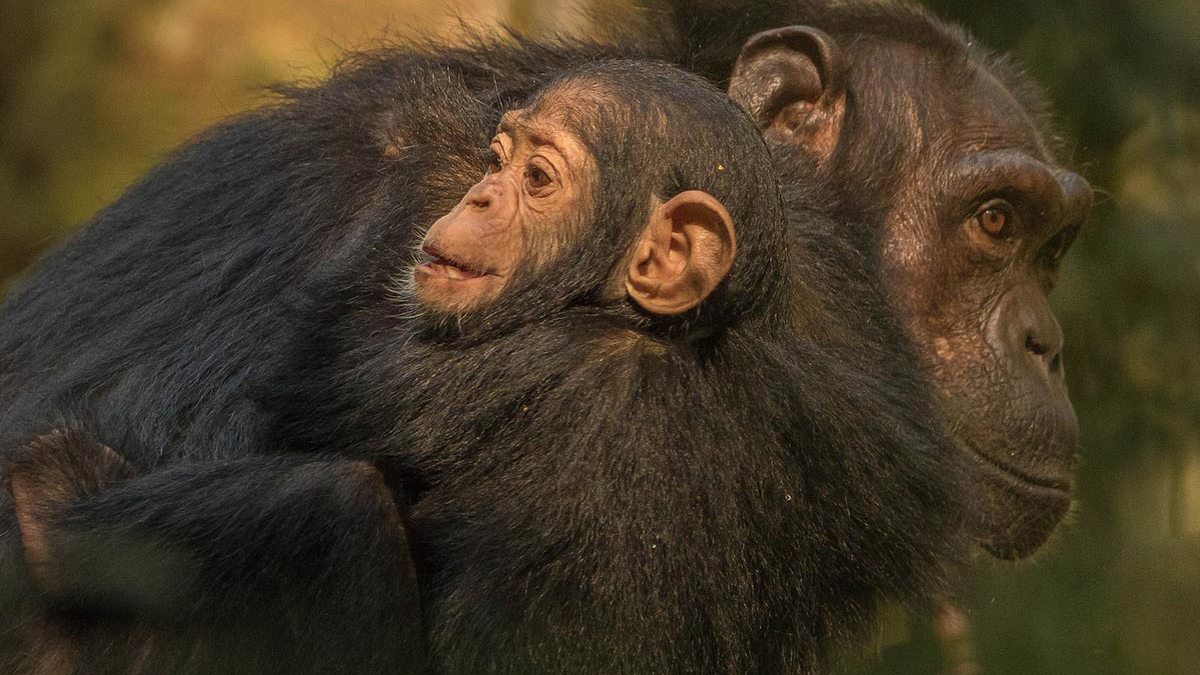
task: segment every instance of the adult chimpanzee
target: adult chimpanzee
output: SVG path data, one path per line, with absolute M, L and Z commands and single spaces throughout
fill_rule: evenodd
M 111 558 L 88 535 L 154 549 L 139 559 L 201 577 L 199 585 L 183 583 L 187 613 L 157 617 L 133 603 L 125 631 L 81 629 L 51 644 L 124 669 L 183 672 L 262 663 L 262 634 L 273 648 L 289 644 L 267 625 L 245 635 L 219 623 L 244 591 L 268 603 L 244 613 L 265 620 L 276 610 L 318 610 L 287 600 L 311 571 L 324 591 L 327 552 L 294 532 L 300 527 L 345 554 L 338 537 L 367 541 L 371 580 L 406 578 L 395 550 L 405 534 L 412 541 L 434 673 L 628 672 L 813 672 L 830 640 L 857 626 L 879 597 L 907 597 L 951 558 L 961 531 L 956 453 L 926 416 L 928 401 L 835 356 L 804 335 L 800 324 L 837 322 L 801 285 L 810 261 L 794 248 L 766 147 L 746 114 L 700 79 L 661 64 L 610 60 L 573 71 L 503 118 L 492 144 L 493 168 L 423 238 L 424 263 L 413 266 L 396 240 L 347 262 L 324 293 L 322 321 L 292 354 L 296 375 L 279 383 L 289 437 L 326 450 L 383 458 L 406 511 L 403 531 L 381 503 L 366 466 L 293 457 L 179 466 L 122 482 L 129 470 L 115 453 L 72 433 L 34 442 L 10 471 L 24 545 L 44 588 L 75 605 L 114 604 L 85 596 L 113 585 L 73 561 Z M 211 516 L 223 490 L 240 499 L 265 540 Z M 420 665 L 391 646 L 350 670 Z M 386 597 L 363 609 L 384 626 L 413 616 Z M 285 580 L 224 587 L 253 575 L 256 560 Z M 237 484 L 239 466 L 266 489 L 256 496 Z M 282 562 L 259 547 L 288 552 L 295 538 L 308 544 Z M 314 667 L 287 653 L 288 673 Z M 294 496 L 324 498 L 302 507 Z M 368 646 L 384 633 L 370 625 Z
M 903 383 L 904 359 L 893 357 L 887 346 L 900 338 L 871 287 L 880 273 L 938 383 L 947 424 L 977 463 L 979 538 L 998 556 L 1022 556 L 1040 545 L 1066 508 L 1074 425 L 1055 356 L 1060 335 L 1044 300 L 1058 262 L 1086 209 L 1086 184 L 1055 166 L 1040 119 L 1041 102 L 1008 66 L 919 10 L 900 5 L 848 2 L 829 8 L 785 1 L 738 7 L 703 2 L 686 15 L 682 40 L 647 48 L 729 84 L 732 95 L 756 116 L 783 165 L 792 201 L 819 217 L 800 219 L 794 233 L 812 271 L 802 292 L 816 293 L 833 320 L 803 326 L 851 364 L 877 364 Z M 90 429 L 144 471 L 187 458 L 235 459 L 272 448 L 280 439 L 275 419 L 259 405 L 259 389 L 288 367 L 285 352 L 302 322 L 305 290 L 322 287 L 361 252 L 407 240 L 413 226 L 450 207 L 484 161 L 464 152 L 506 107 L 526 96 L 547 74 L 611 50 L 600 46 L 526 46 L 424 52 L 402 49 L 358 57 L 329 83 L 214 131 L 155 171 L 39 270 L 0 312 L 0 431 L 19 441 L 48 428 L 47 410 L 83 408 Z M 816 26 L 768 31 L 788 21 Z

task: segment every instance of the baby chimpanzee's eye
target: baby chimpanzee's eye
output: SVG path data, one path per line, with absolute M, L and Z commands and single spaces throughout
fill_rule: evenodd
M 536 194 L 544 190 L 552 185 L 553 180 L 547 171 L 534 164 L 529 164 L 526 169 L 526 187 L 530 194 Z

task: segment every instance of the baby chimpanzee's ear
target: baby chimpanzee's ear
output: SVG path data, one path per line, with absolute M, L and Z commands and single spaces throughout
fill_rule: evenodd
M 8 487 L 13 501 L 25 556 L 35 579 L 44 591 L 56 590 L 58 579 L 55 549 L 55 519 L 62 509 L 76 501 L 97 495 L 114 483 L 132 476 L 134 472 L 120 455 L 74 428 L 54 431 L 36 438 L 14 453 L 7 472 Z
M 653 211 L 650 220 L 638 241 L 628 268 L 626 286 L 629 297 L 646 311 L 659 315 L 679 314 L 697 306 L 709 295 L 729 272 L 736 252 L 736 239 L 732 220 L 724 206 L 716 199 L 704 191 L 690 190 L 679 193 Z

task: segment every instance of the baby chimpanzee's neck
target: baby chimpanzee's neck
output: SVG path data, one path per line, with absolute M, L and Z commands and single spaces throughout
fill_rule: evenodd
M 476 457 L 478 445 L 531 438 L 529 426 L 545 411 L 554 411 L 556 422 L 546 421 L 560 438 L 576 427 L 590 425 L 589 418 L 611 416 L 617 408 L 659 407 L 659 426 L 670 426 L 704 406 L 719 404 L 705 399 L 709 389 L 720 389 L 732 381 L 720 363 L 729 361 L 731 350 L 759 348 L 754 340 L 732 329 L 694 335 L 684 332 L 674 337 L 651 334 L 630 321 L 583 309 L 564 312 L 552 319 L 524 325 L 489 339 L 412 340 L 398 357 L 396 386 L 404 400 L 400 409 L 413 413 L 403 424 L 413 431 L 400 452 L 435 453 L 441 462 L 456 448 L 466 457 Z M 690 391 L 686 398 L 696 400 L 689 406 L 668 391 Z M 736 381 L 753 375 L 741 372 Z M 542 439 L 523 442 L 536 446 Z

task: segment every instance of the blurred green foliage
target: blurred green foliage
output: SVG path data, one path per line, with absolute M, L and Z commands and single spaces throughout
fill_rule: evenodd
M 893 616 L 890 641 L 854 672 L 1085 675 L 1200 675 L 1200 38 L 1200 2 L 1190 0 L 1007 0 L 1003 2 L 927 0 L 939 14 L 968 26 L 984 43 L 1016 53 L 1053 99 L 1071 157 L 1100 191 L 1095 216 L 1067 259 L 1055 300 L 1068 337 L 1067 371 L 1083 431 L 1077 507 L 1070 523 L 1036 560 L 1012 565 L 983 560 L 961 606 L 972 624 L 971 659 L 955 658 L 925 620 Z M 339 47 L 363 45 L 384 33 L 453 34 L 456 12 L 487 23 L 503 17 L 532 30 L 577 23 L 572 0 L 463 1 L 448 8 L 435 0 L 378 0 L 239 3 L 226 0 L 0 0 L 0 286 L 113 198 L 170 148 L 210 123 L 257 102 L 259 86 L 274 80 L 321 74 Z

